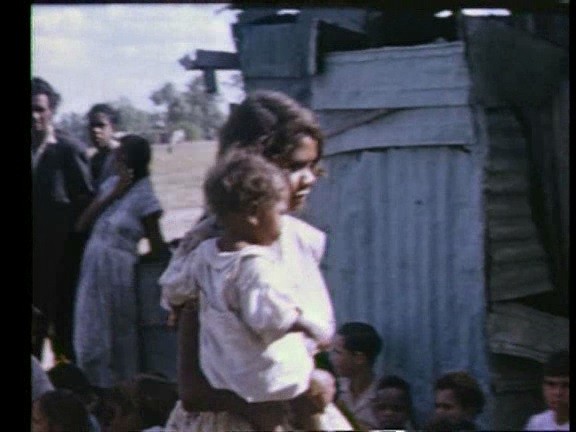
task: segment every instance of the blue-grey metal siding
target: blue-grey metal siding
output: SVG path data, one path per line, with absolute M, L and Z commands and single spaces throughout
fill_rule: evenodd
M 324 162 L 328 175 L 317 182 L 305 217 L 329 234 L 324 269 L 334 303 L 338 324 L 357 319 L 372 324 L 382 336 L 385 345 L 376 365 L 376 374 L 400 374 L 411 384 L 418 420 L 427 419 L 433 408 L 433 383 L 444 372 L 463 369 L 473 373 L 488 394 L 490 383 L 485 332 L 486 300 L 484 265 L 483 174 L 484 148 L 479 145 L 473 112 L 468 104 L 470 84 L 462 43 L 336 53 L 326 57 L 326 72 L 313 81 L 313 106 L 325 123 L 336 125 L 344 110 L 359 110 L 358 118 L 371 119 L 330 135 L 326 143 Z M 484 416 L 480 421 L 485 428 L 489 419 Z
M 353 320 L 365 321 L 375 326 L 384 339 L 384 348 L 376 367 L 377 374 L 396 373 L 406 378 L 413 387 L 414 402 L 420 415 L 427 415 L 432 406 L 432 383 L 441 373 L 458 369 L 470 370 L 486 387 L 488 379 L 484 329 L 485 314 L 480 166 L 473 154 L 454 147 L 433 146 L 424 148 L 386 149 L 339 154 L 326 158 L 328 177 L 319 181 L 311 197 L 309 219 L 327 231 L 329 240 L 324 270 L 332 295 L 339 324 Z

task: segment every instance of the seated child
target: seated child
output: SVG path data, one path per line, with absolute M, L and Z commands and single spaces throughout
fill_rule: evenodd
M 552 354 L 544 365 L 542 390 L 547 410 L 530 417 L 526 425 L 524 430 L 531 431 L 543 431 L 547 430 L 566 431 L 570 430 L 569 417 L 569 355 L 568 351 L 560 351 Z
M 435 411 L 431 422 L 434 423 L 438 420 L 446 418 L 456 423 L 461 424 L 464 420 L 476 430 L 475 419 L 483 410 L 485 403 L 485 399 L 484 394 L 477 380 L 471 375 L 464 371 L 446 373 L 437 380 L 435 384 Z
M 376 397 L 373 401 L 373 410 L 378 423 L 378 429 L 391 429 L 414 430 L 412 418 L 412 404 L 410 386 L 405 380 L 395 375 L 389 375 L 381 378 L 378 382 L 376 390 Z

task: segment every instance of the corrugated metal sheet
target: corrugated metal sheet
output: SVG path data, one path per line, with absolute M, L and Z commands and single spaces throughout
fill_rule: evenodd
M 246 92 L 251 92 L 257 89 L 264 89 L 281 91 L 293 98 L 305 106 L 309 106 L 310 104 L 311 93 L 310 88 L 310 77 L 294 78 L 254 78 L 244 77 L 244 84 Z
M 377 363 L 377 373 L 397 373 L 412 384 L 415 407 L 421 419 L 427 418 L 433 408 L 433 383 L 441 374 L 451 370 L 466 369 L 476 376 L 488 393 L 490 380 L 485 333 L 486 306 L 484 268 L 483 153 L 477 142 L 473 116 L 468 105 L 470 83 L 462 43 L 440 43 L 431 45 L 338 53 L 328 56 L 326 72 L 313 80 L 312 105 L 324 122 L 335 126 L 344 115 L 338 110 L 357 111 L 350 122 L 327 139 L 324 160 L 329 176 L 319 181 L 312 194 L 307 217 L 329 234 L 324 266 L 327 280 L 333 296 L 338 322 L 358 320 L 373 324 L 384 339 L 384 349 Z
M 416 408 L 420 416 L 427 416 L 433 405 L 432 384 L 441 373 L 456 369 L 467 369 L 477 376 L 488 392 L 488 376 L 484 329 L 485 309 L 483 263 L 481 165 L 478 153 L 449 146 L 430 146 L 361 151 L 332 155 L 325 159 L 328 176 L 319 181 L 311 197 L 307 218 L 328 233 L 328 243 L 324 266 L 326 278 L 333 297 L 338 323 L 359 319 L 374 325 L 384 339 L 384 349 L 377 363 L 376 373 L 396 373 L 406 378 L 412 385 Z
M 318 110 L 338 109 L 410 108 L 436 106 L 459 106 L 468 104 L 470 83 L 468 70 L 464 57 L 464 45 L 460 42 L 432 44 L 408 47 L 391 47 L 349 52 L 334 53 L 326 56 L 325 61 L 326 68 L 324 73 L 318 76 L 314 83 L 313 96 L 313 106 Z
M 493 353 L 512 355 L 532 359 L 544 363 L 552 352 L 567 348 L 569 344 L 569 323 L 568 319 L 541 312 L 535 309 L 511 302 L 504 303 L 494 303 L 491 312 L 488 316 L 487 327 L 490 338 L 490 348 Z
M 373 148 L 439 145 L 462 145 L 473 144 L 475 141 L 472 115 L 468 106 L 458 107 L 435 107 L 386 111 L 380 110 L 375 111 L 379 116 L 331 137 L 325 148 L 325 154 L 327 155 L 356 150 Z M 330 122 L 329 118 L 333 111 L 321 111 L 325 122 Z
M 303 18 L 318 19 L 357 32 L 364 32 L 366 28 L 366 24 L 369 12 L 366 8 L 353 8 L 349 7 L 335 8 L 324 8 L 317 7 L 313 8 L 303 8 L 301 11 L 301 17 Z
M 529 184 L 527 146 L 518 122 L 509 109 L 488 109 L 484 117 L 489 149 L 485 186 L 486 196 L 486 207 L 488 230 L 488 252 L 491 258 L 489 288 L 491 301 L 510 300 L 553 290 L 547 256 L 541 242 L 533 218 L 529 200 Z
M 308 43 L 315 28 L 300 23 L 289 23 L 287 24 L 259 25 L 234 25 L 234 31 L 237 42 L 237 48 L 244 77 L 249 78 L 290 78 L 303 77 L 308 74 L 309 66 L 308 59 L 314 47 Z

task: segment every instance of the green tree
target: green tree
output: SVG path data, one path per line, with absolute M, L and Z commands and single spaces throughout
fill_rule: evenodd
M 213 139 L 224 120 L 224 116 L 218 105 L 219 101 L 217 95 L 211 95 L 206 93 L 202 74 L 192 79 L 188 84 L 185 91 L 179 92 L 172 83 L 167 83 L 157 90 L 153 92 L 150 98 L 155 105 L 164 107 L 165 111 L 166 130 L 169 134 L 178 129 L 183 129 L 188 139 Z

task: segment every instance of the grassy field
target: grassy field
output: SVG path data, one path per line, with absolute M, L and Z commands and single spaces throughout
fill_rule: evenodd
M 214 161 L 217 145 L 215 141 L 194 141 L 186 142 L 173 146 L 171 153 L 167 145 L 153 145 L 153 157 L 151 169 L 151 178 L 158 196 L 165 211 L 161 221 L 161 226 L 165 239 L 169 241 L 175 238 L 180 238 L 193 224 L 201 214 L 203 203 L 201 188 L 203 177 L 207 169 Z

